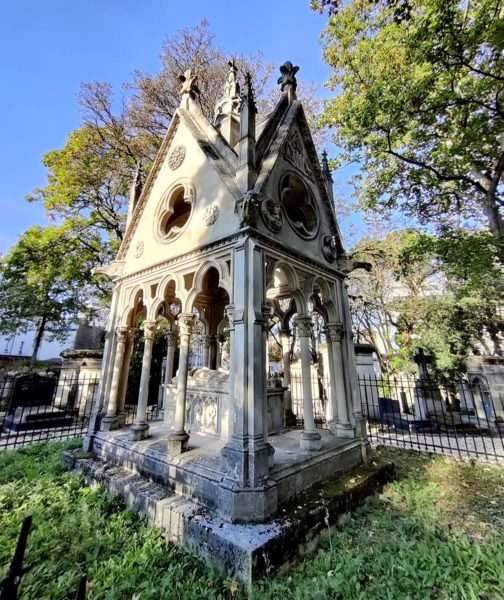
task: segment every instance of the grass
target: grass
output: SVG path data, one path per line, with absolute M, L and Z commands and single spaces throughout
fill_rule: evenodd
M 389 485 L 380 497 L 360 508 L 347 523 L 328 537 L 317 554 L 296 565 L 286 574 L 269 577 L 256 585 L 252 597 L 263 599 L 399 599 L 502 599 L 504 587 L 504 468 L 466 464 L 443 458 L 403 450 L 381 449 L 378 454 L 397 463 L 398 480 Z M 88 599 L 167 599 L 242 598 L 246 594 L 233 582 L 204 567 L 197 558 L 167 543 L 162 533 L 150 527 L 98 487 L 90 488 L 78 477 L 63 470 L 59 462 L 62 450 L 76 443 L 38 444 L 12 452 L 0 452 L 0 576 L 9 564 L 23 516 L 33 514 L 34 527 L 29 540 L 26 561 L 32 568 L 20 587 L 21 598 L 37 600 L 74 598 L 81 572 L 88 572 Z

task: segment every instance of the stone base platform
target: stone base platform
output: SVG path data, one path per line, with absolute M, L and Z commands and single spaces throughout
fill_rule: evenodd
M 191 433 L 188 451 L 170 457 L 169 427 L 161 422 L 150 423 L 149 438 L 142 440 L 132 441 L 129 429 L 93 433 L 92 440 L 86 438 L 85 449 L 91 449 L 96 457 L 114 465 L 125 468 L 192 500 L 211 510 L 217 511 L 221 492 L 221 483 L 225 477 L 220 452 L 225 443 L 224 439 Z M 326 430 L 319 430 L 321 437 L 321 449 L 315 452 L 300 448 L 299 442 L 300 430 L 291 430 L 270 436 L 268 440 L 274 449 L 274 464 L 270 471 L 270 480 L 275 483 L 278 507 L 287 502 L 317 482 L 324 480 L 338 472 L 346 471 L 366 461 L 367 440 L 339 438 Z
M 359 503 L 380 489 L 393 475 L 393 464 L 374 464 L 360 465 L 350 473 L 336 475 L 298 495 L 294 501 L 285 503 L 279 512 L 282 516 L 264 524 L 235 524 L 224 521 L 213 511 L 203 507 L 192 499 L 173 492 L 165 486 L 148 480 L 126 468 L 114 465 L 97 458 L 91 453 L 72 451 L 65 454 L 64 460 L 67 467 L 81 472 L 89 482 L 97 482 L 106 486 L 111 492 L 120 494 L 127 505 L 145 515 L 152 523 L 168 532 L 171 540 L 187 548 L 196 550 L 208 564 L 228 573 L 249 588 L 255 580 L 275 570 L 288 567 L 294 560 L 314 550 L 320 537 L 329 534 L 332 526 L 336 525 Z

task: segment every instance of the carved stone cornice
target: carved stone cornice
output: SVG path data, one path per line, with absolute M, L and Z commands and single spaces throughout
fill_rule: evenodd
M 297 328 L 297 333 L 298 337 L 311 337 L 313 330 L 313 325 L 312 320 L 310 316 L 298 316 L 294 318 Z

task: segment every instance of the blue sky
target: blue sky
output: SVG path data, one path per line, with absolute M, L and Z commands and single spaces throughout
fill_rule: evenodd
M 328 17 L 311 11 L 308 0 L 257 0 L 253 2 L 214 0 L 192 0 L 184 2 L 169 0 L 16 0 L 0 0 L 0 70 L 1 78 L 0 113 L 1 126 L 0 163 L 3 175 L 0 190 L 0 252 L 4 253 L 29 226 L 46 221 L 41 204 L 29 204 L 24 199 L 27 193 L 45 184 L 45 170 L 41 161 L 44 152 L 62 147 L 68 134 L 80 124 L 76 96 L 82 82 L 97 80 L 111 83 L 117 91 L 129 79 L 133 70 L 155 73 L 159 68 L 159 53 L 165 37 L 183 27 L 194 26 L 206 17 L 218 44 L 230 52 L 249 54 L 262 50 L 266 60 L 280 65 L 287 59 L 300 66 L 300 76 L 313 82 L 322 89 L 330 73 L 329 67 L 323 63 L 319 37 Z

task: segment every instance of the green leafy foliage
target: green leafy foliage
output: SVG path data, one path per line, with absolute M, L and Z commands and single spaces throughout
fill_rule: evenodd
M 496 261 L 495 238 L 487 232 L 446 229 L 438 236 L 411 230 L 403 230 L 390 233 L 383 239 L 363 239 L 354 250 L 353 257 L 371 264 L 372 272 L 356 270 L 349 279 L 354 325 L 358 341 L 372 344 L 378 349 L 382 370 L 405 373 L 416 371 L 412 359 L 417 347 L 422 346 L 435 356 L 437 369 L 442 372 L 463 370 L 464 359 L 471 353 L 501 354 L 504 328 L 500 308 L 504 285 L 502 273 Z
M 500 599 L 504 583 L 504 468 L 461 463 L 443 457 L 391 449 L 380 449 L 378 457 L 396 462 L 397 480 L 388 485 L 380 497 L 360 508 L 347 523 L 328 535 L 324 550 L 292 567 L 287 574 L 268 578 L 255 586 L 252 597 L 261 598 L 373 600 L 436 599 Z M 37 444 L 17 451 L 0 453 L 0 572 L 8 565 L 23 516 L 33 514 L 34 527 L 28 543 L 27 562 L 33 567 L 21 585 L 21 597 L 28 600 L 73 598 L 82 571 L 89 574 L 88 598 L 115 599 L 187 598 L 246 598 L 243 589 L 206 568 L 192 555 L 166 542 L 162 534 L 134 515 L 100 487 L 88 487 L 80 477 L 64 471 L 60 461 L 63 448 L 78 447 L 78 440 L 62 444 Z
M 194 598 L 230 598 L 229 582 L 206 569 L 198 559 L 167 542 L 162 533 L 152 528 L 122 505 L 118 498 L 110 496 L 100 487 L 88 487 L 81 478 L 64 471 L 61 465 L 61 450 L 66 447 L 79 446 L 74 442 L 64 444 L 39 444 L 16 451 L 0 453 L 0 571 L 5 569 L 12 555 L 21 523 L 26 514 L 33 514 L 33 528 L 29 539 L 26 561 L 32 568 L 21 585 L 21 598 L 37 600 L 48 599 L 61 600 L 74 597 L 82 572 L 88 572 L 88 599 L 130 599 L 136 594 L 140 599 L 178 598 L 190 600 Z
M 75 222 L 71 224 L 67 222 L 63 226 L 32 227 L 21 236 L 17 244 L 11 248 L 0 267 L 0 333 L 26 332 L 30 329 L 36 329 L 35 345 L 32 360 L 36 359 L 38 349 L 44 335 L 49 339 L 63 339 L 67 336 L 70 325 L 76 322 L 79 315 L 83 316 L 93 311 L 87 301 L 85 291 L 90 287 L 92 279 L 90 268 L 94 258 L 95 246 L 99 246 L 99 241 L 92 236 L 88 238 L 88 245 L 83 248 L 81 243 L 69 234 L 76 226 Z
M 498 242 L 499 255 L 503 260 L 502 179 L 504 171 L 504 113 L 502 99 L 504 80 L 502 4 L 500 0 L 477 0 L 469 3 L 456 0 L 352 0 L 347 2 L 321 0 L 312 2 L 313 7 L 321 11 L 328 6 L 330 10 L 328 25 L 323 34 L 325 59 L 333 69 L 329 85 L 338 94 L 327 103 L 322 122 L 334 128 L 334 140 L 342 151 L 339 162 L 358 161 L 363 168 L 355 180 L 358 197 L 363 208 L 387 212 L 399 207 L 424 223 L 459 225 L 461 220 L 485 224 Z

